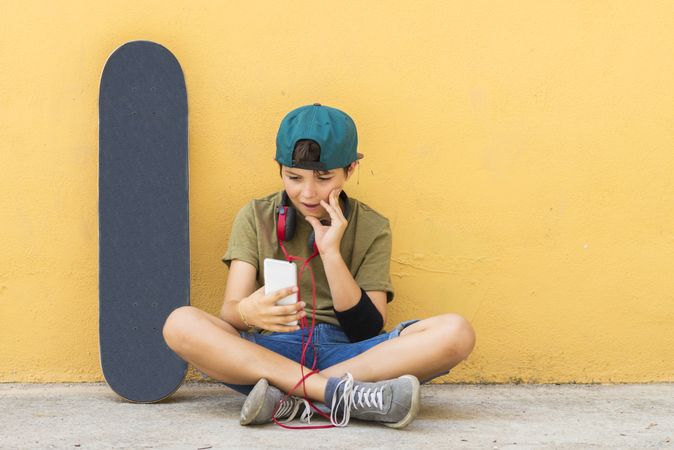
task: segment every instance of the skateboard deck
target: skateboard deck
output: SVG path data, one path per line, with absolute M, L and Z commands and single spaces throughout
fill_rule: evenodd
M 179 388 L 187 373 L 187 364 L 170 349 L 164 340 L 162 330 L 168 315 L 178 307 L 189 305 L 190 268 L 189 264 L 187 95 L 183 73 L 177 59 L 163 46 L 149 41 L 133 41 L 123 45 L 110 55 L 102 73 L 99 98 L 99 335 L 101 366 L 106 382 L 114 392 L 130 402 L 149 403 L 165 399 Z

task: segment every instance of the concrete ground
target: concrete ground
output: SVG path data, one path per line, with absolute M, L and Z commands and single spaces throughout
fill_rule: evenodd
M 374 424 L 354 421 L 346 428 L 318 430 L 285 430 L 273 424 L 244 428 L 237 423 L 243 396 L 217 383 L 186 383 L 169 399 L 157 404 L 132 404 L 121 399 L 104 384 L 0 384 L 0 449 L 173 448 L 177 449 L 284 448 L 320 448 L 487 449 L 621 449 L 674 448 L 674 384 L 610 385 L 427 385 L 422 387 L 422 408 L 416 420 L 405 429 L 395 430 Z M 325 424 L 319 417 L 312 424 Z

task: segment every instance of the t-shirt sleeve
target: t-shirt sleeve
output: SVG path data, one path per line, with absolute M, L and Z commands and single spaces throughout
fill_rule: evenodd
M 232 260 L 236 259 L 248 262 L 259 269 L 259 262 L 257 240 L 257 230 L 255 222 L 254 211 L 252 202 L 248 202 L 237 214 L 233 223 L 227 250 L 222 259 L 222 260 L 229 268 Z
M 358 285 L 365 291 L 385 291 L 387 296 L 387 302 L 391 302 L 394 297 L 394 292 L 390 274 L 390 264 L 392 248 L 392 234 L 388 221 L 385 226 L 379 232 L 366 252 L 363 260 L 354 278 Z

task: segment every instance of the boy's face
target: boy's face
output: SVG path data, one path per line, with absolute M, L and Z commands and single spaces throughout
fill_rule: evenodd
M 326 173 L 316 173 L 312 170 L 294 168 L 282 166 L 281 175 L 285 190 L 294 206 L 299 212 L 305 216 L 312 216 L 320 219 L 329 218 L 329 214 L 325 210 L 320 204 L 321 199 L 329 204 L 329 195 L 334 189 L 341 190 L 346 181 L 349 179 L 357 163 L 353 162 L 349 167 L 347 176 L 341 168 L 331 170 Z

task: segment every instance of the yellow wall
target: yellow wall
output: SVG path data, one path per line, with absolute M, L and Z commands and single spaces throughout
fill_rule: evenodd
M 444 382 L 623 382 L 674 381 L 674 151 L 674 11 L 670 2 L 530 1 L 404 1 L 386 2 L 248 1 L 244 2 L 182 1 L 1 1 L 0 8 L 0 138 L 3 174 L 0 178 L 0 381 L 102 381 L 98 350 L 97 101 L 101 71 L 108 55 L 127 40 L 148 39 L 164 44 L 179 58 L 186 76 L 190 113 L 190 207 L 192 304 L 216 315 L 223 297 L 226 268 L 221 262 L 234 214 L 247 200 L 281 188 L 273 158 L 275 133 L 281 117 L 293 107 L 317 101 L 349 111 L 359 126 L 361 151 L 367 155 L 347 191 L 390 217 L 394 234 L 392 273 L 398 299 L 391 304 L 389 326 L 401 320 L 452 311 L 466 316 L 477 330 L 478 343 L 473 355 Z

